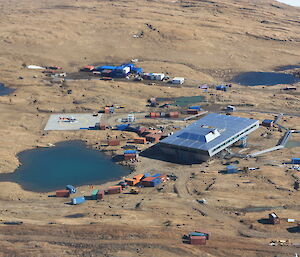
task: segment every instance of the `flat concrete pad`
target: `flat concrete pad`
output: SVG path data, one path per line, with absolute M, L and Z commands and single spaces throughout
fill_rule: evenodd
M 67 113 L 63 113 L 61 114 L 52 114 L 49 119 L 44 129 L 45 130 L 74 130 L 87 129 L 90 127 L 95 127 L 95 124 L 100 122 L 100 121 L 102 114 L 98 114 L 98 116 L 93 116 L 93 114 L 83 114 Z M 74 120 L 75 121 L 71 121 L 69 120 Z

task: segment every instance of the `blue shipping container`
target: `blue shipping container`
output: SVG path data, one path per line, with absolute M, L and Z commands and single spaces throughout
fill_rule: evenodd
M 300 164 L 300 158 L 292 158 L 291 160 L 292 164 Z
M 72 200 L 72 204 L 75 205 L 80 204 L 84 202 L 85 202 L 85 197 L 84 196 L 80 196 L 80 197 L 73 198 Z
M 114 70 L 117 68 L 114 66 L 99 66 L 94 69 L 98 71 L 107 70 Z
M 117 130 L 124 131 L 131 125 L 129 124 L 119 124 L 121 125 L 117 125 Z
M 153 177 L 158 177 L 162 175 L 158 173 L 152 176 Z
M 207 234 L 206 233 L 198 232 L 191 232 L 190 231 L 189 236 L 206 236 Z
M 136 154 L 137 153 L 136 150 L 126 150 L 125 149 L 124 154 Z
M 157 178 L 153 180 L 152 179 L 151 183 L 153 186 L 154 187 L 160 184 L 162 183 L 160 182 L 162 182 L 160 178 Z
M 201 108 L 201 106 L 190 106 L 189 109 L 200 110 Z
M 70 194 L 73 194 L 77 192 L 76 188 L 75 187 L 71 185 L 67 185 L 66 188 L 68 191 L 69 189 Z

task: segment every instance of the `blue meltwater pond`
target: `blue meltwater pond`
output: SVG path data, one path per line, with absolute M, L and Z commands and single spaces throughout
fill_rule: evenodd
M 295 77 L 291 74 L 281 73 L 277 72 L 244 72 L 246 73 L 241 73 L 232 78 L 231 82 L 240 83 L 238 84 L 249 86 L 271 86 L 281 84 L 291 84 L 296 83 L 300 81 L 300 79 Z
M 40 148 L 24 151 L 18 154 L 18 157 L 21 163 L 20 167 L 13 173 L 7 174 L 0 174 L 0 181 L 8 181 L 15 182 L 21 185 L 23 189 L 38 192 L 47 192 L 59 189 L 64 189 L 67 184 L 71 184 L 75 186 L 85 185 L 100 184 L 112 180 L 118 179 L 129 174 L 131 169 L 116 164 L 108 157 L 99 151 L 93 149 L 87 148 L 83 142 L 79 141 L 68 141 L 59 143 L 55 147 L 47 148 Z

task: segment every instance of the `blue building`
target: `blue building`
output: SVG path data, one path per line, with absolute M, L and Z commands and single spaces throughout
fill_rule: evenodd
M 200 119 L 187 127 L 160 141 L 159 145 L 161 150 L 166 154 L 174 156 L 174 159 L 182 161 L 205 161 L 246 136 L 255 130 L 259 127 L 259 121 L 257 120 L 213 113 Z

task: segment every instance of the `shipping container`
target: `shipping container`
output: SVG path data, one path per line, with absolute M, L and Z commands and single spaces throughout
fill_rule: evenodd
M 190 244 L 195 245 L 205 245 L 206 243 L 206 237 L 204 236 L 191 236 L 190 239 Z
M 132 179 L 125 179 L 125 181 L 129 186 L 133 186 L 138 183 L 136 180 Z
M 104 113 L 107 114 L 111 113 L 110 112 L 109 107 L 105 107 L 104 109 Z
M 122 189 L 122 187 L 120 186 L 112 186 L 107 189 L 107 194 L 116 194 L 121 193 Z
M 101 124 L 100 126 L 100 130 L 106 130 L 106 125 L 105 124 Z
M 84 202 L 85 202 L 85 197 L 83 196 L 78 196 L 80 197 L 76 197 L 72 199 L 72 204 L 75 205 L 80 204 Z
M 125 161 L 135 159 L 137 158 L 137 155 L 135 154 L 126 154 L 125 153 L 124 158 Z
M 291 160 L 292 164 L 300 164 L 300 158 L 292 158 Z
M 77 192 L 76 188 L 75 187 L 71 185 L 67 185 L 66 188 L 66 190 L 69 190 L 70 194 L 73 194 Z
M 92 191 L 91 196 L 92 199 L 95 200 L 97 199 L 97 195 L 99 191 L 100 190 L 96 189 Z
M 69 190 L 57 190 L 56 193 L 56 197 L 69 197 L 70 195 L 70 194 Z
M 200 110 L 201 108 L 201 106 L 190 106 L 188 109 Z
M 184 82 L 184 78 L 180 77 L 176 77 L 172 79 L 171 83 L 174 84 L 183 84 Z
M 141 181 L 144 176 L 144 174 L 140 174 L 136 175 L 132 178 L 135 180 L 139 182 Z
M 148 129 L 145 127 L 139 127 L 138 131 L 136 132 L 140 135 L 141 135 Z
M 146 140 L 150 142 L 155 143 L 159 142 L 160 138 L 161 138 L 161 134 L 150 134 L 146 136 Z
M 188 109 L 187 112 L 187 114 L 194 115 L 198 114 L 199 113 L 198 110 L 194 109 Z
M 125 181 L 122 181 L 117 184 L 120 185 L 122 188 L 123 189 L 127 187 L 128 185 L 129 184 Z
M 156 117 L 156 113 L 152 112 L 149 114 L 150 118 L 155 118 Z
M 116 146 L 120 145 L 120 140 L 116 139 L 110 139 L 112 140 L 108 140 L 108 145 L 111 146 Z
M 195 232 L 202 233 L 206 235 L 206 239 L 209 240 L 211 233 L 207 231 L 200 228 L 201 229 L 196 229 Z
M 200 232 L 190 232 L 189 235 L 189 237 L 194 236 L 203 236 L 207 239 L 205 240 L 209 240 L 209 234 L 208 233 Z
M 172 118 L 178 118 L 179 116 L 179 112 L 175 111 L 176 112 L 170 112 L 168 116 Z
M 147 142 L 146 139 L 147 138 L 141 137 L 137 138 L 135 138 L 134 141 L 134 143 L 139 144 L 145 144 Z
M 124 154 L 135 154 L 138 152 L 135 150 L 126 150 L 125 149 Z
M 100 200 L 104 198 L 104 194 L 105 194 L 104 190 L 99 190 L 97 194 L 97 199 Z

